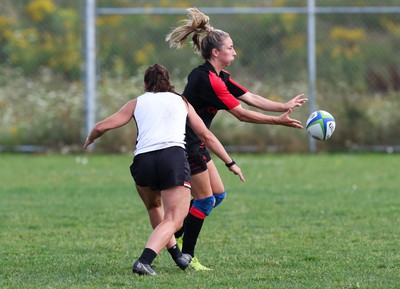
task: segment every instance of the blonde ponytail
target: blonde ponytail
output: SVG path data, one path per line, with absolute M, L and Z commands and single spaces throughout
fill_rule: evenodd
M 209 17 L 201 12 L 195 8 L 190 8 L 186 10 L 189 12 L 188 19 L 182 21 L 184 24 L 174 29 L 171 33 L 166 36 L 166 41 L 170 43 L 170 47 L 177 48 L 181 48 L 189 35 L 193 34 L 192 39 L 193 43 L 192 44 L 196 52 L 197 51 L 201 51 L 201 41 L 204 33 L 209 33 L 207 32 L 213 31 L 213 27 L 209 23 Z

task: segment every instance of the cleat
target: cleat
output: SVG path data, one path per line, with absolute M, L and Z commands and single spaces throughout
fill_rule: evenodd
M 183 244 L 183 238 L 182 236 L 177 238 L 176 239 L 176 243 L 179 249 L 182 250 Z
M 201 264 L 197 258 L 198 257 L 193 257 L 190 263 L 190 268 L 192 268 L 196 271 L 208 271 L 213 270 Z
M 190 261 L 191 263 L 192 258 L 190 254 L 182 254 L 182 256 L 176 259 L 175 262 L 178 267 L 183 270 L 184 270 L 190 266 Z
M 141 275 L 155 275 L 157 274 L 155 270 L 153 269 L 151 265 L 147 264 L 144 264 L 138 260 L 134 263 L 132 270 L 132 272 Z

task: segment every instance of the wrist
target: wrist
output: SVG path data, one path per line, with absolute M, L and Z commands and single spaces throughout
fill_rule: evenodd
M 232 160 L 230 163 L 225 163 L 225 165 L 228 169 L 229 168 L 236 164 L 236 161 L 235 163 L 234 159 L 230 159 Z

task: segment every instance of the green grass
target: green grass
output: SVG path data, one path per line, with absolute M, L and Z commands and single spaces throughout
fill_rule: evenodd
M 229 197 L 207 219 L 198 243 L 197 255 L 203 264 L 214 268 L 209 272 L 184 272 L 176 268 L 168 253 L 163 251 L 155 262 L 158 276 L 136 276 L 131 273 L 131 265 L 141 252 L 151 231 L 145 209 L 135 191 L 129 171 L 131 157 L 124 155 L 12 155 L 2 154 L 0 158 L 1 163 L 0 172 L 0 288 L 245 288 L 400 288 L 400 188 L 399 171 L 400 155 L 367 154 L 363 155 L 342 154 L 330 155 L 236 155 L 235 159 L 245 173 L 247 183 L 242 183 L 217 160 Z

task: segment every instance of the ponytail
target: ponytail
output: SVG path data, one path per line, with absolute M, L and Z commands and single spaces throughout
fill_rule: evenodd
M 223 44 L 223 40 L 227 37 L 229 37 L 229 34 L 221 30 L 215 29 L 209 24 L 209 17 L 195 8 L 190 8 L 186 10 L 189 12 L 188 19 L 182 21 L 184 24 L 174 29 L 171 33 L 167 35 L 166 40 L 171 45 L 169 46 L 177 49 L 181 48 L 188 37 L 192 34 L 192 45 L 195 52 L 199 52 L 205 60 L 210 59 L 211 55 L 211 51 L 215 48 L 219 50 Z

